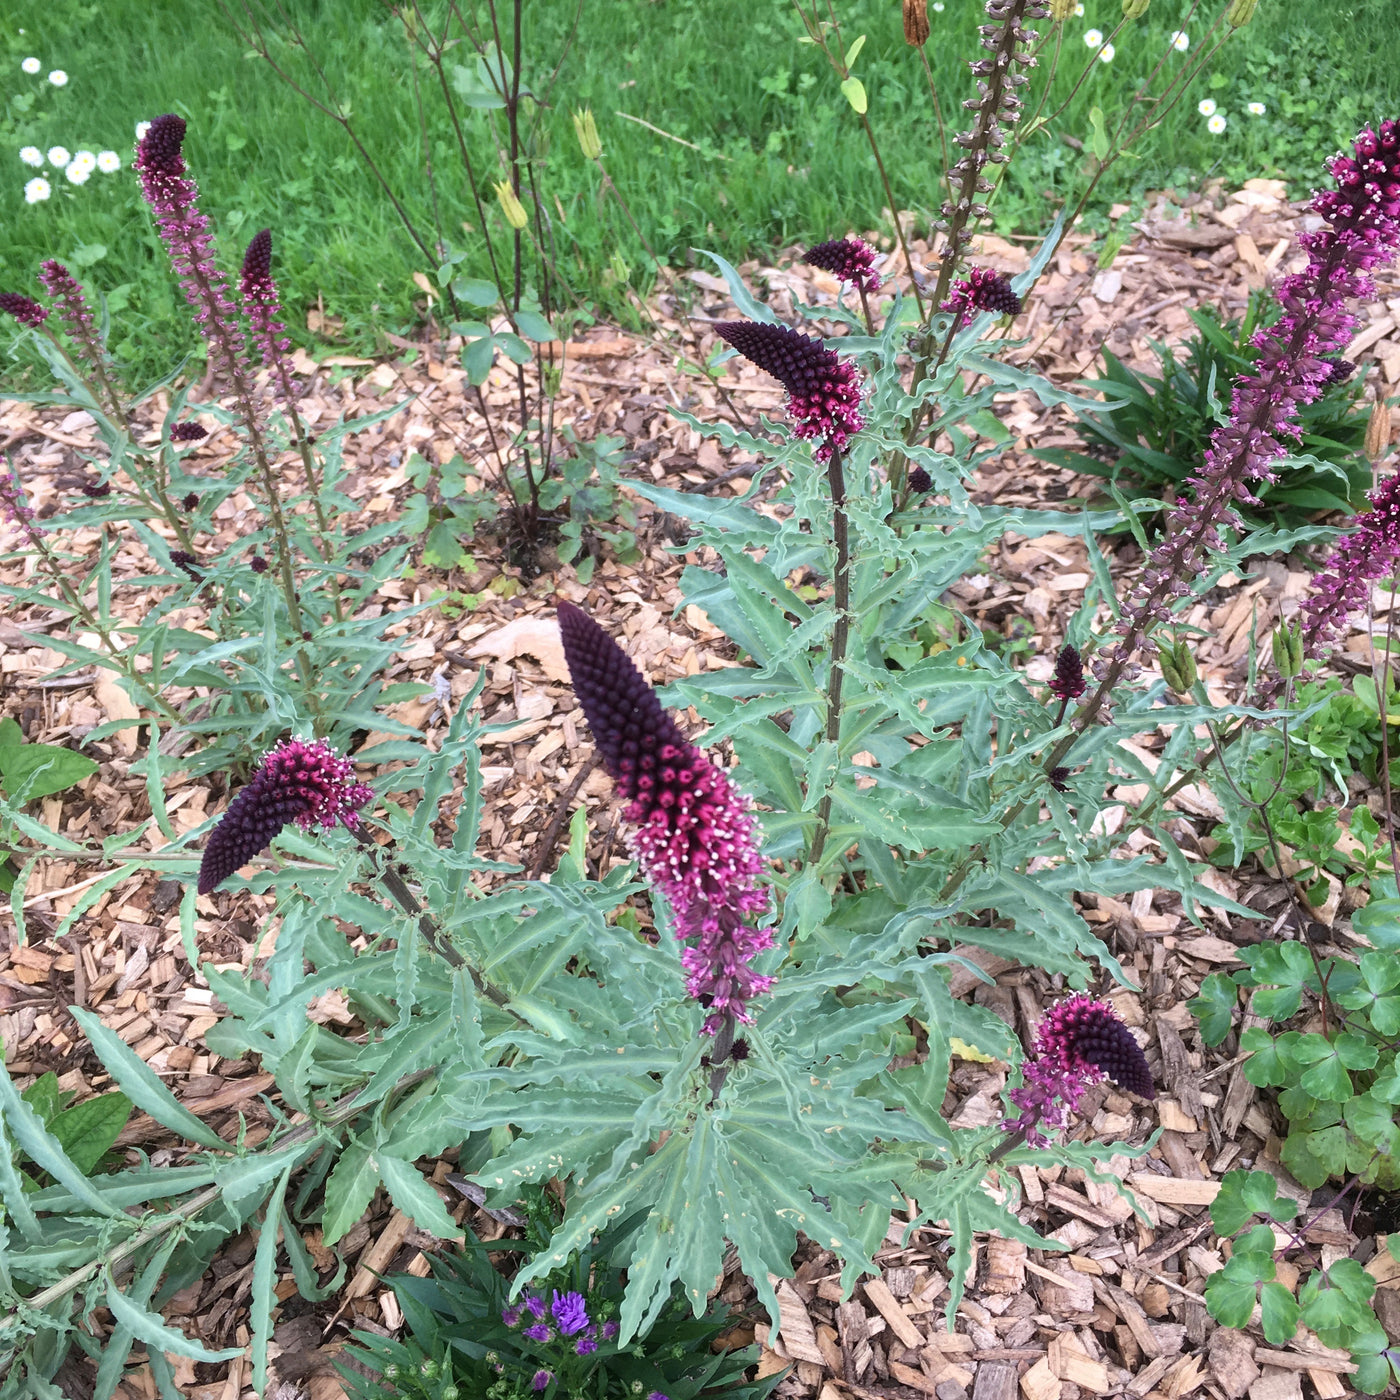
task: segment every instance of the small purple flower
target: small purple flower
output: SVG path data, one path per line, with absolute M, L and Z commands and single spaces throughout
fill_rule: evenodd
M 524 1301 L 524 1306 L 534 1318 L 541 1320 L 547 1316 L 547 1309 L 543 1299 L 536 1295 L 527 1295 Z
M 48 309 L 34 299 L 22 294 L 5 292 L 0 294 L 0 311 L 13 317 L 26 327 L 35 328 L 43 324 L 49 314 Z
M 610 1320 L 603 1322 L 601 1330 L 601 1334 L 604 1340 L 611 1341 L 618 1335 L 619 1327 L 615 1321 Z
M 646 1400 L 670 1400 L 664 1393 L 658 1391 L 653 1391 L 648 1393 Z
M 598 1344 L 596 1327 L 590 1327 L 585 1335 L 580 1337 L 575 1347 L 576 1355 L 583 1356 L 591 1354 L 597 1350 Z
M 573 685 L 605 765 L 628 804 L 623 817 L 639 826 L 630 843 L 649 881 L 664 895 L 672 914 L 678 940 L 697 940 L 682 953 L 687 992 L 709 1010 L 703 1033 L 715 1034 L 728 1016 L 751 1024 L 750 1000 L 768 990 L 775 979 L 753 973 L 750 963 L 758 953 L 774 945 L 770 929 L 751 927 L 747 919 L 767 913 L 770 895 L 758 882 L 763 867 L 748 803 L 722 771 L 686 739 L 637 668 L 598 623 L 570 603 L 560 603 L 558 611 L 566 659 Z
M 209 436 L 208 431 L 196 422 L 181 422 L 173 425 L 170 430 L 170 439 L 175 442 L 193 442 L 200 441 Z
M 1346 381 L 1356 372 L 1358 365 L 1342 357 L 1324 357 L 1324 362 L 1330 367 L 1327 376 L 1323 381 L 1321 386 L 1324 391 L 1336 384 Z
M 583 1331 L 590 1323 L 583 1294 L 573 1291 L 562 1294 L 554 1289 L 552 1299 L 551 1312 L 563 1336 L 573 1336 Z
M 821 243 L 810 249 L 803 258 L 803 262 L 827 271 L 843 281 L 849 282 L 862 291 L 872 293 L 878 290 L 881 284 L 880 277 L 874 268 L 875 250 L 859 238 L 842 238 Z
M 850 437 L 866 425 L 860 412 L 861 390 L 857 371 L 817 338 L 806 336 L 786 326 L 753 322 L 717 323 L 715 331 L 749 360 L 781 382 L 789 396 L 787 408 L 794 421 L 794 435 L 817 442 L 813 455 L 819 461 L 827 461 L 834 451 L 844 452 Z
M 549 1343 L 553 1338 L 553 1332 L 547 1323 L 539 1322 L 524 1329 L 522 1335 L 531 1340 L 541 1343 Z
M 1150 1070 L 1140 1047 L 1109 1004 L 1078 993 L 1048 1008 L 1038 1027 L 1034 1053 L 1023 1062 L 1023 1086 L 1007 1091 L 1007 1096 L 1021 1111 L 1019 1118 L 1006 1121 L 1003 1126 L 1023 1132 L 1031 1146 L 1044 1146 L 1047 1141 L 1042 1128 L 1064 1129 L 1086 1088 L 1104 1078 L 1148 1100 L 1155 1096 Z
M 1079 698 L 1086 691 L 1086 683 L 1081 655 L 1073 645 L 1066 643 L 1057 656 L 1054 678 L 1049 682 L 1049 689 L 1054 696 L 1067 701 Z
M 532 1381 L 532 1387 L 535 1392 L 542 1392 L 547 1388 L 553 1379 L 553 1373 L 545 1369 L 540 1369 L 535 1372 Z
M 502 1311 L 502 1320 L 505 1325 L 511 1328 L 516 1327 L 519 1323 L 521 1316 L 521 1309 L 517 1307 L 508 1307 Z
M 373 798 L 373 789 L 354 780 L 354 763 L 338 754 L 325 740 L 311 742 L 294 737 L 282 741 L 265 755 L 251 781 L 235 797 L 209 837 L 200 866 L 198 892 L 206 895 L 270 844 L 285 825 L 294 821 L 304 830 L 341 825 L 351 829 L 358 825 L 357 809 Z
M 954 282 L 949 296 L 941 305 L 940 309 L 955 313 L 960 328 L 972 322 L 974 311 L 989 311 L 1006 316 L 1017 316 L 1023 308 L 1022 299 L 1015 293 L 1007 276 L 989 268 L 971 268 L 966 278 Z

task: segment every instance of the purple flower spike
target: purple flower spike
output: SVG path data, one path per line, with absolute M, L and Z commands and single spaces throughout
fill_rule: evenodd
M 1049 682 L 1049 689 L 1054 696 L 1066 701 L 1076 699 L 1083 695 L 1086 689 L 1086 683 L 1081 655 L 1073 645 L 1066 643 L 1057 656 L 1054 678 Z
M 32 540 L 38 538 L 33 522 L 36 514 L 26 498 L 22 482 L 11 458 L 4 472 L 0 472 L 0 518 L 18 528 Z
M 172 425 L 170 432 L 170 437 L 173 442 L 193 442 L 202 440 L 208 436 L 208 431 L 196 422 L 182 422 Z
M 824 242 L 810 249 L 803 258 L 805 263 L 822 269 L 868 293 L 876 292 L 882 283 L 874 267 L 875 250 L 859 238 L 844 238 Z
M 974 311 L 989 311 L 1006 316 L 1017 316 L 1023 308 L 1023 301 L 1014 291 L 1007 276 L 988 268 L 971 268 L 967 277 L 954 283 L 949 296 L 941 305 L 940 309 L 957 314 L 959 328 L 971 323 Z
M 623 816 L 639 827 L 630 842 L 646 876 L 670 906 L 678 940 L 696 940 L 682 952 L 687 992 L 709 1010 L 703 1033 L 715 1034 L 728 1017 L 751 1024 L 750 1001 L 771 988 L 774 979 L 751 971 L 754 956 L 774 945 L 770 929 L 750 927 L 747 919 L 767 913 L 770 894 L 757 883 L 762 871 L 754 824 L 747 801 L 734 787 L 727 774 L 689 743 L 634 664 L 598 624 L 575 606 L 561 602 L 558 611 L 565 653 L 572 682 L 605 765 L 628 803 Z
M 295 385 L 286 355 L 292 344 L 285 334 L 285 327 L 279 319 L 280 307 L 276 284 L 271 274 L 272 234 L 270 229 L 263 229 L 254 236 L 245 252 L 240 283 L 244 307 L 251 327 L 253 344 L 261 351 L 263 364 L 271 368 L 285 406 L 291 410 L 295 397 Z
M 35 328 L 43 324 L 49 314 L 48 309 L 34 299 L 18 293 L 0 293 L 0 311 L 13 317 L 26 327 Z
M 788 410 L 793 418 L 795 436 L 818 441 L 813 454 L 818 461 L 827 461 L 834 451 L 844 452 L 850 437 L 866 425 L 860 412 L 861 392 L 857 371 L 815 337 L 809 337 L 787 327 L 755 322 L 717 323 L 715 331 L 749 360 L 780 381 L 789 395 Z
M 374 796 L 371 787 L 355 781 L 352 761 L 338 754 L 325 740 L 311 742 L 294 738 L 284 740 L 265 755 L 251 781 L 237 794 L 209 838 L 200 867 L 197 892 L 206 895 L 264 849 L 290 821 L 304 829 L 342 825 L 351 830 L 360 822 L 356 811 Z
M 590 1323 L 584 1296 L 574 1290 L 563 1294 L 554 1289 L 552 1297 L 551 1312 L 563 1336 L 573 1336 L 583 1331 Z
M 224 276 L 214 264 L 212 249 L 214 239 L 210 222 L 197 207 L 198 184 L 187 176 L 183 150 L 186 122 L 176 114 L 157 116 L 138 145 L 135 163 L 144 197 L 154 213 L 159 233 L 196 320 L 206 340 L 211 367 L 225 375 L 246 413 L 251 415 L 251 382 L 244 339 Z
M 553 1373 L 545 1369 L 535 1371 L 532 1381 L 532 1387 L 535 1392 L 542 1392 L 547 1388 L 553 1379 Z
M 95 372 L 105 373 L 107 363 L 96 320 L 89 307 L 82 287 L 65 265 L 55 260 L 47 260 L 41 264 L 40 279 L 49 295 L 54 299 L 65 330 L 81 349 L 81 359 Z
M 1023 1086 L 1008 1091 L 1007 1097 L 1022 1111 L 1019 1117 L 1002 1125 L 1025 1133 L 1027 1143 L 1043 1147 L 1047 1141 L 1042 1128 L 1064 1129 L 1086 1088 L 1104 1078 L 1148 1100 L 1156 1096 L 1147 1061 L 1131 1033 L 1108 1004 L 1079 993 L 1048 1008 L 1038 1027 L 1034 1054 L 1023 1061 Z

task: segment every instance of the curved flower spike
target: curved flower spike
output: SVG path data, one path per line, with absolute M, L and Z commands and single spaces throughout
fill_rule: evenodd
M 728 1017 L 751 1024 L 750 1001 L 770 988 L 775 979 L 752 972 L 751 959 L 774 944 L 771 931 L 746 922 L 768 911 L 770 893 L 758 883 L 762 868 L 750 806 L 719 767 L 687 740 L 638 669 L 602 627 L 573 605 L 563 601 L 557 610 L 570 677 L 605 766 L 629 805 L 623 815 L 639 827 L 629 842 L 646 876 L 670 906 L 678 940 L 693 941 L 682 953 L 687 993 L 709 1009 L 703 1032 L 714 1035 Z

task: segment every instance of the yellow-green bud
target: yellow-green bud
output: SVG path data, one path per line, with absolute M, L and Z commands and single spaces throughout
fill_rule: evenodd
M 1122 0 L 1122 13 L 1124 18 L 1128 20 L 1136 20 L 1142 17 L 1149 8 L 1150 0 Z
M 1077 0 L 1049 0 L 1050 17 L 1053 22 L 1060 23 L 1072 16 Z
M 1303 663 L 1303 642 L 1301 625 L 1295 623 L 1281 623 L 1272 635 L 1271 644 L 1274 665 L 1282 679 L 1294 678 L 1301 674 Z
M 594 161 L 598 160 L 603 152 L 595 121 L 590 108 L 574 111 L 572 119 L 582 153 L 587 160 Z
M 502 181 L 495 184 L 496 193 L 504 216 L 511 227 L 517 230 L 522 230 L 528 225 L 528 214 L 512 187 L 509 181 Z
M 1171 690 L 1180 695 L 1189 694 L 1197 679 L 1197 670 L 1193 655 L 1184 640 L 1178 640 L 1172 647 L 1159 646 L 1157 659 L 1164 679 Z
M 1249 23 L 1253 16 L 1259 0 L 1232 0 L 1226 15 L 1226 22 L 1232 28 L 1237 29 Z

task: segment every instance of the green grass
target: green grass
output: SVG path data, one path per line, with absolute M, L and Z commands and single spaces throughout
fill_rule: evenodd
M 258 227 L 275 228 L 278 276 L 298 334 L 318 296 L 358 349 L 416 321 L 414 271 L 432 272 L 340 131 L 244 52 L 213 0 L 18 0 L 0 23 L 0 209 L 0 284 L 29 291 L 40 258 L 66 257 L 112 304 L 115 352 L 139 374 L 155 373 L 194 342 L 129 170 L 72 188 L 52 169 L 53 199 L 25 205 L 19 146 L 131 150 L 134 122 L 170 109 L 189 118 L 188 154 L 229 266 Z M 555 216 L 560 269 L 583 298 L 621 315 L 614 257 L 619 252 L 634 286 L 646 287 L 648 259 L 614 204 L 598 202 L 596 173 L 579 156 L 568 111 L 588 103 L 597 115 L 607 164 L 652 246 L 667 262 L 687 262 L 692 246 L 712 248 L 735 260 L 773 247 L 878 226 L 885 199 L 857 122 L 786 0 L 585 0 L 581 29 L 543 118 L 549 142 L 540 177 Z M 1099 208 L 1155 186 L 1191 187 L 1207 176 L 1280 175 L 1300 192 L 1318 177 L 1321 161 L 1363 122 L 1400 109 L 1393 0 L 1261 0 L 1257 16 L 1212 64 L 1187 102 L 1100 186 Z M 407 47 L 400 28 L 377 0 L 294 0 L 293 11 L 387 176 L 424 229 L 432 229 Z M 904 42 L 894 0 L 835 0 L 845 40 L 869 36 L 857 64 L 900 206 L 928 212 L 937 201 L 938 147 L 921 67 Z M 1078 191 L 1085 159 L 1059 133 L 1087 139 L 1091 106 L 1115 112 L 1186 10 L 1180 0 L 1154 0 L 1146 18 L 1118 36 L 1114 63 L 1096 66 L 1055 132 L 1034 136 L 1012 167 L 996 211 L 1002 229 L 1039 231 L 1053 206 Z M 438 103 L 428 113 L 446 238 L 467 253 L 466 272 L 486 273 L 476 215 Z M 965 67 L 983 11 L 974 0 L 946 0 L 927 50 L 949 112 L 971 91 Z M 535 0 L 526 6 L 526 81 L 553 63 L 573 7 L 567 0 Z M 1086 56 L 1084 30 L 1114 28 L 1120 0 L 1087 0 L 1088 15 L 1068 23 L 1059 92 Z M 482 194 L 497 169 L 487 113 L 467 113 Z M 71 74 L 62 91 L 19 71 L 28 53 Z M 1209 136 L 1194 103 L 1209 94 L 1230 119 L 1225 136 Z M 643 117 L 699 150 L 655 135 L 615 114 Z M 1264 118 L 1244 114 L 1250 99 L 1269 106 Z

